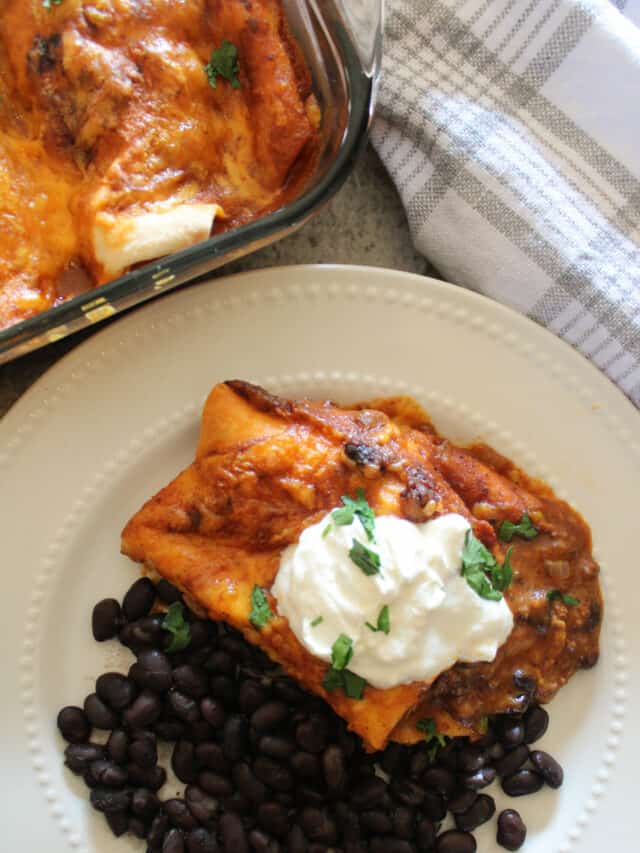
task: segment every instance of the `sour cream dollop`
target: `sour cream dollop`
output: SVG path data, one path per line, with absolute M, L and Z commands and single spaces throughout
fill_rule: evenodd
M 303 531 L 299 541 L 284 550 L 272 592 L 276 599 L 279 613 L 285 616 L 299 641 L 313 655 L 330 663 L 333 644 L 342 633 L 353 641 L 353 655 L 347 667 L 376 688 L 388 688 L 416 680 L 430 681 L 457 662 L 493 661 L 499 646 L 505 641 L 513 627 L 513 616 L 504 598 L 496 602 L 479 597 L 461 574 L 464 538 L 471 525 L 460 514 L 448 514 L 418 525 L 394 516 L 375 517 L 375 542 L 370 542 L 357 515 L 351 524 L 340 526 L 334 523 L 331 514 Z M 348 556 L 354 539 L 380 556 L 380 572 L 367 576 Z M 371 630 L 365 623 L 375 626 L 382 607 L 388 606 L 390 633 Z

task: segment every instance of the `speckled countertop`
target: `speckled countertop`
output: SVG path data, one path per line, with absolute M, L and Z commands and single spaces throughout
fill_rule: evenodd
M 394 187 L 373 150 L 369 148 L 361 158 L 347 182 L 326 208 L 296 234 L 223 268 L 220 274 L 279 265 L 317 263 L 364 264 L 438 276 L 436 272 L 425 259 L 414 251 L 403 209 Z M 0 417 L 4 414 L 25 390 L 60 357 L 105 325 L 101 324 L 0 367 Z M 131 310 L 145 311 L 144 304 Z

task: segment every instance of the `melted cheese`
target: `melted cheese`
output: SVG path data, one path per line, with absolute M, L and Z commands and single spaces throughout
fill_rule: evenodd
M 46 308 L 62 297 L 57 286 L 67 267 L 85 268 L 93 284 L 106 282 L 137 263 L 201 240 L 209 234 L 216 214 L 216 232 L 241 224 L 281 205 L 295 188 L 295 178 L 311 169 L 319 119 L 307 72 L 286 29 L 279 0 L 124 0 L 67 0 L 51 9 L 17 0 L 0 0 L 0 188 L 0 328 Z M 212 53 L 226 38 L 238 49 L 240 89 L 219 78 L 215 89 L 210 86 L 204 68 Z

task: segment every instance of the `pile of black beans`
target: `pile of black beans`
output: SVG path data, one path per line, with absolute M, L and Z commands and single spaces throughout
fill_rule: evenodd
M 167 653 L 174 637 L 162 627 L 164 615 L 157 607 L 181 600 L 179 591 L 164 580 L 155 585 L 147 577 L 135 581 L 122 602 L 107 598 L 95 606 L 92 619 L 93 635 L 98 642 L 116 637 L 136 655 L 127 675 L 110 671 L 99 676 L 83 707 L 63 707 L 56 722 L 68 745 L 65 751 L 66 766 L 85 780 L 93 807 L 102 813 L 116 837 L 128 832 L 145 840 L 147 853 L 326 853 L 472 853 L 478 848 L 472 831 L 492 818 L 496 810 L 493 798 L 482 791 L 498 777 L 505 792 L 514 797 L 536 792 L 545 784 L 555 788 L 562 783 L 562 769 L 549 754 L 529 747 L 547 730 L 548 714 L 540 706 L 531 706 L 523 715 L 494 717 L 481 741 L 451 740 L 432 758 L 425 742 L 411 747 L 392 743 L 382 752 L 370 755 L 325 702 L 301 689 L 256 648 L 230 627 L 200 618 L 184 606 L 191 641 L 182 651 Z M 518 850 L 525 840 L 526 828 L 518 812 L 508 808 L 497 817 L 497 842 L 508 850 Z M 158 741 L 172 743 L 171 767 L 185 787 L 183 796 L 159 797 L 168 775 L 158 761 Z M 447 813 L 452 815 L 455 828 L 440 830 Z M 104 731 L 91 740 L 93 730 Z

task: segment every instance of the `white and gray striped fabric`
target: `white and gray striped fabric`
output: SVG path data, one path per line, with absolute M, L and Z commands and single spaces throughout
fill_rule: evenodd
M 509 304 L 562 336 L 595 363 L 640 407 L 640 1 L 574 0 L 387 0 L 386 42 L 373 142 L 402 195 L 416 247 L 450 280 Z

